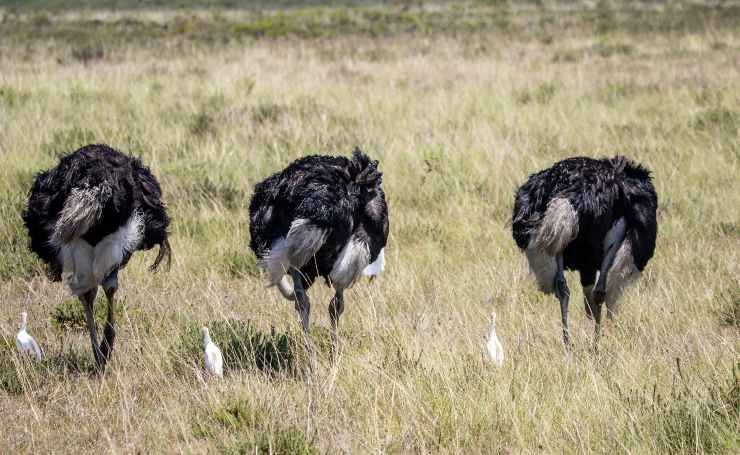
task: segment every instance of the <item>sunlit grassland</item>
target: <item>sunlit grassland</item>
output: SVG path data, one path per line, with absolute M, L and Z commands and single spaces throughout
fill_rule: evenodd
M 736 6 L 584 4 L 434 3 L 293 8 L 284 13 L 256 8 L 82 10 L 69 7 L 45 11 L 21 9 L 12 1 L 0 25 L 0 378 L 1 452 L 253 452 L 271 447 L 278 453 L 346 452 L 551 453 L 569 452 L 734 453 L 739 448 L 740 249 L 740 12 Z M 170 272 L 147 273 L 155 252 L 137 254 L 121 276 L 121 329 L 113 360 L 103 377 L 92 376 L 88 337 L 74 322 L 80 315 L 64 286 L 46 281 L 41 266 L 28 251 L 20 217 L 33 174 L 54 164 L 59 154 L 99 141 L 142 158 L 159 177 L 172 219 L 173 264 Z M 608 324 L 598 353 L 591 350 L 593 324 L 585 317 L 577 274 L 568 274 L 575 347 L 568 353 L 561 344 L 557 300 L 537 292 L 509 232 L 513 193 L 529 174 L 570 155 L 608 156 L 625 155 L 650 167 L 660 199 L 658 247 L 641 280 L 625 294 L 618 319 Z M 329 360 L 327 307 L 331 292 L 319 282 L 311 290 L 316 367 L 308 378 L 299 369 L 305 362 L 294 307 L 265 285 L 248 246 L 247 206 L 253 185 L 298 157 L 310 153 L 348 154 L 356 145 L 380 161 L 392 217 L 386 273 L 372 283 L 362 282 L 349 291 L 341 324 L 342 354 L 335 366 Z M 218 326 L 216 341 L 232 348 L 237 363 L 221 382 L 202 381 L 196 328 L 205 323 Z M 48 360 L 37 367 L 16 356 L 13 341 L 20 311 L 29 311 L 30 332 L 45 346 Z M 484 340 L 493 308 L 507 358 L 501 371 L 484 361 Z

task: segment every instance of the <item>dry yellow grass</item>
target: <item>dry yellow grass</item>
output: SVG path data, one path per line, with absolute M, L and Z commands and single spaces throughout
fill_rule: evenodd
M 37 15 L 8 16 L 9 39 L 0 45 L 0 295 L 3 299 L 0 333 L 11 345 L 0 349 L 0 452 L 151 453 L 253 452 L 272 446 L 276 453 L 385 453 L 553 453 L 598 452 L 659 453 L 737 453 L 740 446 L 738 248 L 740 244 L 740 20 L 736 9 L 712 10 L 685 26 L 661 26 L 694 17 L 683 10 L 656 15 L 656 25 L 635 31 L 617 7 L 429 5 L 428 10 L 444 16 L 465 7 L 484 18 L 505 8 L 509 28 L 411 32 L 305 37 L 281 30 L 274 39 L 211 40 L 208 36 L 180 39 L 175 36 L 117 42 L 111 35 L 83 41 L 53 31 L 91 16 L 122 28 L 120 18 L 178 25 L 188 12 L 67 12 L 43 17 L 39 39 L 29 34 Z M 261 333 L 296 334 L 298 325 L 292 305 L 264 286 L 248 247 L 246 207 L 253 184 L 302 155 L 312 153 L 347 154 L 356 144 L 380 161 L 392 214 L 386 273 L 349 291 L 341 324 L 342 356 L 334 366 L 322 348 L 309 378 L 283 371 L 270 375 L 252 366 L 231 371 L 222 381 L 203 382 L 188 344 L 195 326 L 220 320 L 251 320 Z M 155 253 L 137 254 L 121 276 L 122 316 L 114 359 L 103 377 L 90 376 L 90 345 L 85 332 L 55 329 L 53 314 L 70 299 L 64 286 L 46 281 L 37 262 L 26 250 L 20 215 L 33 174 L 54 164 L 56 154 L 98 140 L 143 158 L 159 177 L 172 217 L 172 271 L 151 275 L 145 270 Z M 511 237 L 509 221 L 515 188 L 531 173 L 569 155 L 609 156 L 619 152 L 652 168 L 660 200 L 658 249 L 641 280 L 623 297 L 619 319 L 607 325 L 599 353 L 590 351 L 593 326 L 584 315 L 577 275 L 567 274 L 572 291 L 573 351 L 562 348 L 557 300 L 539 294 Z M 19 312 L 29 311 L 29 330 L 44 345 L 49 360 L 38 368 L 17 357 L 12 346 Z M 483 357 L 489 314 L 494 307 L 507 358 L 504 369 L 495 370 Z M 319 283 L 312 290 L 312 327 L 328 327 L 329 290 Z M 228 11 L 198 11 L 204 23 L 228 23 Z M 329 332 L 315 329 L 313 342 L 324 347 Z M 372 7 L 398 15 L 396 7 Z

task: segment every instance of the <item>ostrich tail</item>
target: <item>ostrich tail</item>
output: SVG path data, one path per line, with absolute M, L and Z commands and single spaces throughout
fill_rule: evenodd
M 269 255 L 259 262 L 267 270 L 270 285 L 278 285 L 291 268 L 299 269 L 303 266 L 312 258 L 325 242 L 329 234 L 328 230 L 317 226 L 306 219 L 300 218 L 293 221 L 286 237 L 273 242 Z M 281 287 L 281 292 L 287 289 Z
M 50 240 L 51 244 L 59 248 L 63 245 L 84 235 L 100 218 L 104 207 L 111 195 L 111 188 L 105 184 L 93 187 L 74 188 L 67 198 L 57 220 Z
M 352 154 L 351 164 L 349 169 L 351 177 L 354 183 L 361 186 L 376 187 L 380 186 L 382 182 L 382 173 L 378 169 L 379 162 L 376 160 L 372 160 L 358 148 L 355 148 Z
M 551 256 L 555 256 L 565 250 L 568 244 L 577 237 L 579 228 L 578 214 L 568 199 L 559 197 L 551 200 L 548 205 L 546 212 L 538 227 L 534 245 L 537 250 Z
M 612 166 L 614 170 L 615 174 L 620 175 L 624 173 L 630 161 L 626 157 L 618 155 L 613 158 L 609 160 L 609 161 Z
M 295 293 L 294 286 L 291 280 L 287 275 L 283 275 L 281 279 L 276 283 L 278 289 L 285 299 L 292 301 L 295 300 Z
M 161 243 L 159 245 L 159 251 L 157 256 L 153 264 L 148 269 L 153 272 L 157 271 L 160 264 L 166 257 L 167 261 L 166 265 L 166 269 L 169 270 L 171 265 L 172 255 L 171 247 L 167 238 Z

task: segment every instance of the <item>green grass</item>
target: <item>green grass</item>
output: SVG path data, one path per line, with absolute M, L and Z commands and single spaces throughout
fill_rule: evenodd
M 277 333 L 274 329 L 268 334 L 263 333 L 250 322 L 237 320 L 215 320 L 205 324 L 209 329 L 212 339 L 221 349 L 225 366 L 223 372 L 227 375 L 234 371 L 256 368 L 267 374 L 277 374 L 281 373 L 294 374 L 298 371 L 302 357 L 302 335 L 293 333 Z M 176 362 L 184 361 L 190 365 L 199 365 L 202 361 L 203 354 L 200 330 L 201 325 L 190 323 L 181 330 L 180 341 L 178 345 L 174 347 L 172 355 Z
M 0 79 L 0 290 L 4 311 L 0 323 L 0 408 L 7 417 L 0 439 L 0 452 L 285 453 L 738 453 L 738 436 L 738 301 L 740 133 L 740 71 L 735 63 L 740 45 L 738 6 L 697 2 L 554 2 L 292 3 L 285 9 L 248 2 L 165 5 L 161 2 L 71 2 L 1 2 Z M 562 349 L 557 300 L 538 292 L 509 233 L 514 191 L 528 175 L 570 155 L 609 156 L 623 154 L 651 168 L 660 199 L 658 247 L 640 280 L 624 296 L 618 318 L 607 324 L 598 353 L 591 350 L 593 326 L 584 313 L 578 275 L 569 273 L 573 351 Z M 95 376 L 81 307 L 62 284 L 47 281 L 42 265 L 28 251 L 21 215 L 33 177 L 65 154 L 89 142 L 104 142 L 142 159 L 158 177 L 171 216 L 172 270 L 149 274 L 156 252 L 137 253 L 120 276 L 117 342 L 105 375 Z M 372 282 L 363 280 L 345 294 L 338 363 L 330 363 L 328 306 L 332 293 L 320 282 L 311 288 L 311 341 L 317 357 L 308 362 L 294 306 L 268 287 L 249 246 L 247 208 L 254 184 L 308 153 L 348 154 L 357 145 L 379 161 L 391 214 L 386 273 Z M 207 324 L 226 357 L 225 377 L 218 381 L 203 375 L 200 327 Z M 18 355 L 13 344 L 20 311 L 29 312 L 29 330 L 45 349 L 47 359 L 38 364 Z M 495 307 L 507 363 L 498 371 L 483 356 L 489 316 Z M 99 325 L 106 310 L 102 294 L 95 305 Z

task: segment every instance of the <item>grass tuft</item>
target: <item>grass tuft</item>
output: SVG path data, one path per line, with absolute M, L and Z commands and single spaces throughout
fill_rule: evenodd
M 306 437 L 302 432 L 296 429 L 277 431 L 276 433 L 263 433 L 258 439 L 255 445 L 258 453 L 262 455 L 318 455 L 320 452 Z
M 83 305 L 76 296 L 65 300 L 55 305 L 51 312 L 51 321 L 52 327 L 60 333 L 75 331 L 87 333 L 87 328 Z M 107 299 L 102 293 L 97 296 L 93 311 L 96 323 L 100 327 L 104 326 L 107 316 Z M 126 298 L 116 297 L 115 316 L 116 320 L 120 320 L 126 309 Z
M 88 44 L 77 47 L 74 47 L 71 51 L 71 55 L 72 59 L 85 65 L 87 65 L 102 60 L 105 56 L 105 50 L 100 44 Z
M 232 319 L 211 321 L 205 325 L 209 328 L 212 339 L 220 348 L 223 355 L 225 375 L 241 370 L 258 370 L 269 375 L 285 374 L 294 375 L 298 372 L 298 360 L 303 348 L 300 338 L 288 332 L 273 332 L 266 334 L 256 328 L 252 322 Z M 173 354 L 175 362 L 180 365 L 201 365 L 203 352 L 200 330 L 201 325 L 194 323 L 189 323 L 183 330 L 179 343 L 175 348 Z
M 694 128 L 700 131 L 710 132 L 712 131 L 730 135 L 736 135 L 740 127 L 740 112 L 721 107 L 704 110 L 695 116 L 694 123 Z
M 256 439 L 252 440 L 239 440 L 222 450 L 224 454 L 245 455 L 249 454 L 268 455 L 317 455 L 321 453 L 306 437 L 300 430 L 294 429 L 287 429 L 274 432 L 265 432 L 258 435 Z
M 41 145 L 41 151 L 50 157 L 58 158 L 74 151 L 86 145 L 97 142 L 100 138 L 99 134 L 84 128 L 73 126 L 73 127 L 61 129 L 53 131 L 51 140 Z
M 740 330 L 740 286 L 736 285 L 736 286 L 719 294 L 720 305 L 719 314 L 720 323 L 725 326 Z
M 10 395 L 18 395 L 26 393 L 34 393 L 46 387 L 52 387 L 62 381 L 72 378 L 78 379 L 81 374 L 89 374 L 93 372 L 93 366 L 92 359 L 88 352 L 79 351 L 75 349 L 70 349 L 64 352 L 51 352 L 45 351 L 43 360 L 39 363 L 26 355 L 18 352 L 13 340 L 0 335 L 0 390 Z

